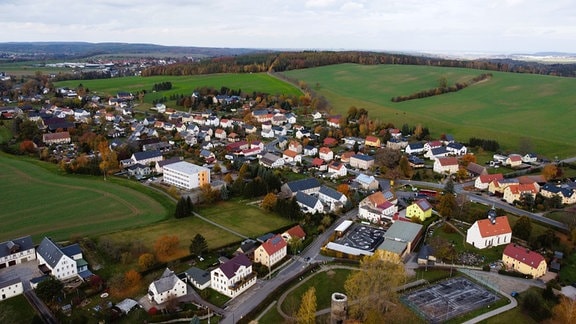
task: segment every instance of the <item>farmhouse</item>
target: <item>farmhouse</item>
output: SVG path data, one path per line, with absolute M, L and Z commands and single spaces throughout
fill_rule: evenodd
M 161 276 L 161 277 L 150 284 L 148 290 L 148 296 L 150 301 L 157 304 L 161 304 L 180 297 L 186 295 L 187 291 L 187 287 L 186 283 L 176 276 L 174 272 L 167 267 Z
M 166 184 L 173 185 L 180 188 L 189 190 L 190 189 L 198 188 L 206 184 L 210 184 L 210 170 L 207 168 L 183 161 L 181 161 L 166 165 L 163 168 L 163 180 Z
M 36 259 L 36 255 L 34 245 L 31 236 L 27 236 L 0 243 L 0 269 L 16 265 L 22 263 L 34 260 Z
M 467 243 L 472 245 L 477 248 L 480 249 L 507 244 L 511 243 L 512 232 L 507 216 L 501 216 L 497 217 L 494 207 L 488 212 L 488 218 L 476 221 L 467 231 L 466 240 Z
M 476 176 L 487 175 L 488 173 L 487 169 L 483 166 L 473 162 L 470 162 L 466 167 L 466 169 L 467 173 L 471 176 Z
M 257 248 L 254 253 L 254 262 L 259 263 L 269 268 L 284 258 L 287 254 L 287 244 L 281 235 L 276 235 L 269 239 Z
M 88 269 L 88 264 L 83 258 L 82 252 L 78 244 L 74 244 L 64 247 L 57 246 L 50 238 L 45 237 L 36 250 L 36 255 L 39 265 L 39 269 L 46 274 L 50 274 L 59 280 L 64 280 L 80 276 L 82 279 L 87 277 L 92 274 Z
M 218 267 L 211 271 L 211 287 L 215 290 L 231 298 L 233 298 L 245 291 L 256 283 L 256 274 L 252 272 L 252 264 L 246 255 L 240 254 L 225 262 Z
M 532 275 L 534 279 L 545 275 L 547 271 L 547 265 L 543 256 L 538 253 L 512 243 L 507 245 L 503 252 L 502 259 L 505 266 L 509 269 L 511 269 L 527 275 Z

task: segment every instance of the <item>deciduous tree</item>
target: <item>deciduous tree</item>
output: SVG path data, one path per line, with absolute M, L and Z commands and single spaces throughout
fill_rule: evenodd
M 453 216 L 456 206 L 456 200 L 453 194 L 449 193 L 444 193 L 446 194 L 442 195 L 439 201 L 437 208 L 437 210 L 444 218 L 449 219 Z
M 405 280 L 405 272 L 404 267 L 400 259 L 389 254 L 385 255 L 380 253 L 375 253 L 374 255 L 364 257 L 360 263 L 360 271 L 356 271 L 350 274 L 345 283 L 345 289 L 349 299 L 358 302 L 350 306 L 350 316 L 358 320 L 363 321 L 375 314 L 382 314 L 387 310 L 389 303 L 396 301 L 396 287 Z
M 557 176 L 558 170 L 557 166 L 553 164 L 548 164 L 543 167 L 542 174 L 545 179 L 548 180 L 554 179 Z
M 270 211 L 274 210 L 276 208 L 277 200 L 277 195 L 271 192 L 267 194 L 266 194 L 261 203 L 261 208 L 266 209 L 264 210 Z
M 531 220 L 529 217 L 525 216 L 521 216 L 516 223 L 512 228 L 514 236 L 515 236 L 523 240 L 529 240 L 531 235 L 532 227 Z
M 179 238 L 174 235 L 164 235 L 157 239 L 154 245 L 154 247 L 157 257 L 161 259 L 166 258 L 172 256 L 175 252 L 179 244 Z
M 316 323 L 315 319 L 315 315 L 317 306 L 316 296 L 315 291 L 316 293 L 315 287 L 310 287 L 303 296 L 301 304 L 299 310 L 297 314 L 297 324 L 314 324 Z
M 140 255 L 138 259 L 138 263 L 140 267 L 142 270 L 146 270 L 150 268 L 150 267 L 156 263 L 155 258 L 153 254 L 149 253 L 144 253 Z
M 135 287 L 139 284 L 141 280 L 141 276 L 140 273 L 132 269 L 131 269 L 126 272 L 124 276 L 125 278 L 125 284 L 126 288 L 130 289 Z
M 552 311 L 553 315 L 553 319 L 559 323 L 576 323 L 576 302 L 572 299 L 562 296 L 559 303 L 554 307 Z

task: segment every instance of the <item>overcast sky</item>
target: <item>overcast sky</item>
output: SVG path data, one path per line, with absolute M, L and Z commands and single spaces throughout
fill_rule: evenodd
M 0 0 L 0 42 L 41 41 L 74 41 L 146 43 L 165 45 L 291 49 L 329 49 L 390 50 L 444 53 L 469 52 L 494 53 L 528 53 L 546 51 L 569 52 L 576 53 L 576 2 L 572 0 L 328 0 L 85 0 L 72 1 L 52 0 Z

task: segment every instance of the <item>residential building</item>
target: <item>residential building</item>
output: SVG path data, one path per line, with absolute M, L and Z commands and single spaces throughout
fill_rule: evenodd
M 528 153 L 523 156 L 522 157 L 522 162 L 525 163 L 536 163 L 538 160 L 538 158 L 536 154 L 532 153 Z
M 133 153 L 131 157 L 132 163 L 133 164 L 139 163 L 145 165 L 154 164 L 159 161 L 163 160 L 162 152 L 158 150 L 154 150 L 152 151 L 145 151 Z
M 381 190 L 370 195 L 361 201 L 359 205 L 359 210 L 358 217 L 362 219 L 367 220 L 373 223 L 380 223 L 386 220 L 391 221 L 394 215 L 398 212 L 398 208 L 395 203 L 395 200 L 389 199 Z
M 423 149 L 424 147 L 424 152 L 427 152 L 431 150 L 439 148 L 443 146 L 443 144 L 441 141 L 437 140 L 433 141 L 429 141 L 425 143 L 424 142 Z
M 367 136 L 365 140 L 364 145 L 367 147 L 373 147 L 380 148 L 381 144 L 381 139 L 375 136 Z
M 499 181 L 504 179 L 503 174 L 499 173 L 497 174 L 484 174 L 477 177 L 475 181 L 474 187 L 479 190 L 486 190 L 488 189 L 490 184 L 494 181 Z
M 210 170 L 207 168 L 183 161 L 167 164 L 163 168 L 163 181 L 164 183 L 188 190 L 198 188 L 206 184 L 210 184 Z
M 461 156 L 467 154 L 467 147 L 462 144 L 454 142 L 453 142 L 446 144 L 446 148 L 452 155 Z
M 259 263 L 269 268 L 283 259 L 287 254 L 287 244 L 281 235 L 276 235 L 266 241 L 255 250 L 254 255 L 254 262 Z
M 327 172 L 329 173 L 330 178 L 336 178 L 345 177 L 347 174 L 347 169 L 344 163 L 339 162 L 335 161 L 332 161 L 328 166 Z
M 576 190 L 572 188 L 565 186 L 560 186 L 553 184 L 546 184 L 541 188 L 540 192 L 544 197 L 551 198 L 555 196 L 561 197 L 563 204 L 572 204 L 576 203 Z
M 43 141 L 46 145 L 59 144 L 66 144 L 71 142 L 71 140 L 70 135 L 68 131 L 63 131 L 65 132 L 47 133 L 43 134 Z
M 283 158 L 272 153 L 269 152 L 262 156 L 259 161 L 260 165 L 261 165 L 268 168 L 279 168 L 285 165 L 285 161 Z
M 294 163 L 301 162 L 302 157 L 301 154 L 300 154 L 295 151 L 288 149 L 283 152 L 283 159 L 284 159 L 286 163 Z
M 298 153 L 302 153 L 303 149 L 302 144 L 294 140 L 293 140 L 289 142 L 289 144 L 288 149 L 294 151 Z
M 446 147 L 440 146 L 442 147 L 433 148 L 427 151 L 424 155 L 424 157 L 431 159 L 429 160 L 434 160 L 441 157 L 445 157 L 451 155 L 451 154 L 450 150 L 449 152 Z
M 215 290 L 231 298 L 233 298 L 237 296 L 248 289 L 256 283 L 256 274 L 252 272 L 252 263 L 245 254 L 240 254 L 223 263 L 218 267 L 211 271 L 211 287 Z
M 540 277 L 546 274 L 547 270 L 547 265 L 543 256 L 536 252 L 531 251 L 527 248 L 511 243 L 507 245 L 503 252 L 502 260 L 507 269 L 514 270 L 527 275 L 531 275 L 534 279 Z
M 313 196 L 301 191 L 298 191 L 295 196 L 297 204 L 301 207 L 302 212 L 311 214 L 322 213 L 324 212 L 324 207 L 321 202 L 317 197 Z
M 195 287 L 200 290 L 206 289 L 206 288 L 210 287 L 210 272 L 196 267 L 192 267 L 185 271 L 186 277 L 189 283 Z
M 369 176 L 365 174 L 361 173 L 357 175 L 357 176 L 354 180 L 354 182 L 358 184 L 360 188 L 367 191 L 372 190 L 377 190 L 379 186 L 379 183 L 374 176 Z
M 503 195 L 505 189 L 509 186 L 515 184 L 519 184 L 519 180 L 515 178 L 503 178 L 505 179 L 491 181 L 488 187 L 488 189 L 489 193 L 494 194 L 498 194 Z
M 438 158 L 434 161 L 433 170 L 434 172 L 442 174 L 453 174 L 457 172 L 459 167 L 457 158 L 453 157 L 440 157 L 442 158 Z
M 328 147 L 321 147 L 319 150 L 319 158 L 320 158 L 327 162 L 331 161 L 334 157 L 334 154 L 332 150 Z
M 420 142 L 415 142 L 413 143 L 409 143 L 405 148 L 405 152 L 408 154 L 420 154 L 424 152 L 424 143 Z
M 488 212 L 488 218 L 476 221 L 467 231 L 466 238 L 466 242 L 479 249 L 482 249 L 511 243 L 512 232 L 507 216 L 501 216 L 497 217 L 494 207 Z
M 162 304 L 174 300 L 187 294 L 187 287 L 186 283 L 179 278 L 173 271 L 168 268 L 166 268 L 161 277 L 150 284 L 148 290 L 148 297 L 150 302 L 154 302 L 157 304 Z
M 83 258 L 82 252 L 78 244 L 73 244 L 65 247 L 61 247 L 56 244 L 49 238 L 45 237 L 36 250 L 36 257 L 41 271 L 46 274 L 50 274 L 59 280 L 64 280 L 80 276 L 81 278 L 85 278 L 91 275 L 87 263 Z
M 0 283 L 0 301 L 22 294 L 23 294 L 24 291 L 23 284 L 20 278 L 16 278 L 8 280 L 1 282 Z M 12 318 L 9 320 L 16 320 L 16 318 Z
M 319 181 L 315 178 L 305 178 L 307 179 L 296 180 L 285 183 L 281 188 L 282 193 L 290 197 L 294 197 L 297 192 L 303 192 L 307 194 L 311 194 L 319 192 L 321 186 Z
M 513 184 L 505 188 L 503 195 L 503 199 L 510 204 L 514 203 L 514 201 L 520 201 L 524 195 L 530 194 L 534 199 L 539 191 L 537 187 L 533 184 Z
M 0 243 L 0 269 L 6 268 L 14 265 L 31 261 L 36 259 L 35 248 L 31 236 L 23 237 L 7 241 Z
M 475 177 L 483 175 L 487 175 L 488 173 L 487 169 L 483 166 L 473 162 L 471 162 L 466 166 L 466 170 L 469 175 Z
M 318 199 L 323 203 L 328 206 L 330 211 L 333 211 L 343 207 L 348 201 L 347 197 L 343 194 L 331 188 L 323 185 L 318 193 Z
M 509 166 L 512 167 L 517 167 L 521 165 L 522 163 L 522 156 L 518 154 L 510 154 L 507 158 L 504 163 Z
M 283 233 L 281 235 L 284 240 L 289 244 L 290 240 L 295 239 L 303 241 L 305 239 L 306 235 L 306 234 L 303 228 L 299 225 L 295 225 L 295 226 L 287 230 Z
M 407 207 L 406 212 L 406 217 L 412 219 L 417 219 L 423 221 L 428 218 L 432 216 L 432 207 L 427 199 L 419 199 Z
M 350 157 L 350 165 L 352 168 L 356 168 L 364 170 L 367 170 L 371 168 L 374 164 L 375 159 L 372 156 L 360 154 L 356 154 Z
M 155 169 L 156 173 L 161 174 L 163 173 L 163 167 L 166 165 L 182 161 L 182 158 L 180 157 L 173 157 L 167 160 L 157 161 L 155 165 Z
M 127 171 L 129 176 L 135 177 L 136 179 L 140 179 L 147 176 L 151 174 L 151 168 L 147 165 L 143 165 L 139 163 L 136 163 L 126 168 L 126 172 Z

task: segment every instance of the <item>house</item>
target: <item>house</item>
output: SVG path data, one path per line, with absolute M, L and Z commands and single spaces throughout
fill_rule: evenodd
M 547 271 L 547 265 L 543 256 L 538 253 L 521 246 L 512 243 L 507 245 L 503 252 L 502 260 L 507 269 L 515 270 L 526 275 L 531 275 L 534 279 L 545 275 Z
M 390 253 L 398 256 L 402 258 L 413 251 L 422 238 L 422 232 L 423 226 L 415 223 L 402 221 L 395 221 L 384 234 L 384 241 L 378 246 L 377 250 L 386 253 Z
M 467 147 L 462 144 L 454 142 L 453 142 L 446 144 L 446 148 L 452 155 L 461 156 L 467 154 Z
M 43 141 L 46 145 L 59 144 L 66 144 L 71 142 L 71 140 L 70 135 L 68 131 L 67 131 L 62 132 L 50 133 L 43 134 Z
M 357 175 L 357 176 L 354 180 L 354 182 L 358 184 L 361 189 L 368 191 L 373 190 L 377 190 L 379 186 L 379 183 L 374 176 L 369 176 L 365 174 L 361 173 Z
M 424 152 L 427 152 L 433 149 L 435 149 L 439 148 L 443 146 L 443 144 L 441 141 L 437 140 L 438 141 L 431 141 L 424 143 L 423 148 L 424 148 Z
M 345 177 L 347 174 L 347 169 L 344 163 L 339 162 L 335 161 L 332 161 L 328 166 L 327 172 L 329 173 L 330 177 L 330 178 L 334 178 Z
M 240 245 L 236 250 L 233 255 L 235 256 L 239 254 L 243 254 L 247 256 L 249 259 L 253 260 L 254 258 L 254 253 L 256 249 L 259 245 L 259 242 L 255 240 L 248 238 L 244 240 L 243 240 Z
M 424 143 L 420 142 L 415 142 L 413 143 L 409 143 L 405 148 L 405 152 L 408 154 L 420 154 L 424 152 Z
M 169 152 L 172 148 L 172 145 L 168 142 L 158 142 L 156 143 L 150 143 L 142 145 L 142 150 L 145 151 L 159 151 L 163 153 Z
M 518 154 L 510 154 L 506 159 L 504 163 L 509 166 L 512 167 L 517 167 L 521 165 L 522 163 L 522 156 Z
M 287 129 L 285 127 L 277 126 L 273 126 L 272 129 L 273 132 L 275 137 L 280 136 L 286 136 L 287 134 Z
M 12 279 L 0 282 L 0 301 L 23 294 L 24 290 L 24 287 L 22 282 L 20 278 L 15 278 L 13 279 Z M 12 318 L 12 320 L 17 320 L 14 318 Z
M 144 165 L 148 165 L 154 163 L 154 164 L 158 161 L 162 161 L 163 159 L 162 152 L 157 150 L 152 150 L 154 151 L 147 151 L 137 152 L 132 154 L 131 159 L 133 162 L 133 164 L 139 163 Z
M 287 254 L 287 244 L 281 235 L 276 235 L 266 241 L 255 250 L 254 255 L 254 262 L 259 263 L 269 268 L 283 259 Z
M 327 165 L 325 161 L 319 158 L 314 158 L 311 163 L 311 167 L 314 168 L 318 169 L 320 171 L 326 171 L 327 169 Z
M 328 118 L 326 122 L 328 127 L 340 128 L 340 126 L 341 116 L 332 116 Z
M 283 184 L 281 188 L 281 192 L 285 194 L 286 196 L 290 197 L 294 197 L 297 192 L 302 192 L 308 194 L 314 194 L 319 192 L 321 186 L 319 181 L 315 178 L 305 178 L 307 179 L 296 180 Z
M 398 212 L 398 208 L 395 203 L 395 200 L 389 199 L 381 190 L 370 195 L 364 199 L 359 203 L 359 208 L 358 217 L 365 220 L 369 221 L 373 223 L 380 223 L 386 220 L 392 220 L 393 216 Z
M 189 284 L 191 284 L 199 290 L 203 290 L 210 287 L 210 272 L 196 267 L 192 267 L 185 271 L 186 278 Z
M 352 168 L 356 168 L 364 170 L 367 170 L 371 168 L 374 164 L 375 159 L 372 156 L 360 154 L 356 154 L 350 157 L 350 165 Z
M 296 203 L 301 207 L 302 212 L 311 214 L 322 213 L 324 212 L 324 208 L 320 200 L 316 197 L 305 193 L 299 190 L 296 194 Z
M 353 151 L 346 151 L 340 155 L 340 161 L 344 163 L 350 163 L 350 158 L 357 154 Z
M 154 302 L 157 304 L 162 304 L 172 300 L 174 300 L 187 294 L 187 287 L 186 283 L 179 278 L 173 271 L 168 268 L 166 268 L 160 278 L 154 281 L 149 285 L 148 292 L 148 297 L 150 302 Z
M 420 158 L 416 156 L 412 155 L 408 155 L 408 157 L 409 165 L 413 168 L 423 168 L 425 165 L 425 161 Z
M 433 170 L 434 172 L 442 174 L 452 174 L 457 172 L 459 167 L 457 158 L 453 157 L 440 157 L 442 158 L 438 158 L 434 161 Z
M 418 219 L 422 221 L 432 216 L 432 207 L 427 199 L 419 199 L 406 208 L 406 217 L 412 219 Z
M 332 150 L 328 147 L 324 146 L 319 149 L 319 158 L 327 162 L 331 161 L 334 157 L 334 154 Z
M 311 145 L 306 145 L 304 148 L 303 152 L 305 156 L 316 156 L 314 155 L 318 154 L 318 149 L 315 147 Z
M 424 157 L 428 158 L 431 160 L 433 160 L 441 157 L 445 157 L 451 155 L 451 154 L 450 150 L 449 152 L 446 147 L 440 146 L 442 147 L 436 147 L 429 150 L 424 154 Z
M 560 186 L 553 184 L 546 184 L 541 188 L 540 192 L 544 197 L 551 198 L 555 196 L 559 196 L 562 200 L 562 204 L 572 204 L 576 203 L 576 190 L 573 189 L 566 186 Z
M 294 163 L 301 162 L 302 160 L 302 156 L 298 153 L 289 149 L 288 149 L 283 152 L 283 159 L 284 159 L 286 163 Z
M 538 160 L 538 158 L 536 154 L 532 153 L 528 153 L 522 156 L 522 162 L 525 163 L 536 163 Z
M 490 184 L 494 181 L 499 181 L 504 179 L 503 174 L 499 173 L 500 174 L 485 174 L 478 176 L 475 180 L 475 182 L 474 187 L 479 190 L 487 190 Z
M 227 137 L 228 142 L 236 142 L 240 140 L 240 135 L 234 132 L 231 132 Z
M 380 148 L 381 146 L 381 139 L 375 136 L 367 136 L 365 140 L 364 145 L 367 147 L 373 147 Z
M 256 275 L 252 270 L 252 263 L 245 254 L 240 254 L 219 265 L 218 267 L 211 271 L 211 288 L 231 298 L 238 296 L 256 283 Z
M 296 141 L 293 140 L 289 142 L 289 144 L 288 149 L 294 151 L 298 153 L 302 153 L 303 149 L 302 144 Z
M 288 243 L 292 240 L 298 240 L 302 241 L 306 238 L 306 234 L 303 228 L 299 225 L 296 225 L 291 228 L 287 230 L 283 233 L 281 235 L 284 240 Z
M 45 237 L 36 250 L 36 257 L 38 261 L 39 269 L 45 274 L 50 274 L 59 280 L 64 280 L 80 276 L 82 279 L 91 274 L 88 268 L 88 264 L 83 258 L 82 252 L 78 244 L 73 244 L 65 247 L 61 247 L 56 244 L 49 238 Z
M 36 259 L 36 254 L 34 245 L 31 236 L 22 237 L 0 243 L 0 269 L 9 267 L 25 262 L 31 261 Z
M 214 137 L 221 140 L 225 140 L 227 136 L 227 134 L 225 130 L 220 128 L 215 130 Z
M 338 140 L 332 137 L 326 137 L 323 141 L 323 145 L 329 147 L 333 147 L 337 145 L 338 144 Z
M 504 189 L 503 195 L 503 199 L 510 204 L 514 203 L 514 201 L 520 201 L 523 195 L 531 194 L 535 198 L 539 191 L 536 186 L 532 183 L 533 184 L 513 184 Z
M 279 168 L 283 166 L 285 161 L 283 158 L 276 155 L 272 153 L 269 152 L 260 158 L 259 163 L 261 165 L 268 168 Z
M 295 136 L 297 139 L 301 139 L 305 137 L 309 138 L 311 137 L 311 133 L 310 130 L 305 129 L 301 129 L 296 131 Z
M 328 206 L 330 211 L 334 211 L 343 207 L 347 203 L 348 199 L 345 195 L 331 188 L 323 185 L 318 193 L 318 199 L 324 204 Z
M 488 173 L 487 169 L 483 166 L 473 162 L 471 162 L 466 166 L 466 170 L 469 175 L 473 177 L 477 177 L 483 175 L 487 175 Z
M 514 184 L 519 184 L 519 180 L 515 178 L 503 178 L 505 179 L 491 181 L 488 187 L 488 189 L 489 193 L 494 194 L 498 194 L 502 195 L 507 187 Z
M 169 185 L 188 190 L 200 187 L 211 182 L 210 177 L 210 170 L 207 168 L 183 161 L 173 163 L 163 166 L 163 182 Z
M 466 238 L 466 242 L 479 249 L 482 249 L 511 243 L 512 232 L 507 216 L 497 216 L 494 207 L 488 212 L 488 217 L 484 219 L 478 220 L 467 230 Z
M 147 165 L 143 165 L 139 163 L 138 163 L 130 165 L 126 168 L 126 172 L 127 170 L 129 176 L 139 179 L 146 177 L 151 174 L 151 168 Z
M 406 148 L 408 144 L 407 140 L 406 139 L 401 137 L 400 138 L 396 138 L 394 137 L 387 141 L 386 146 L 388 148 L 396 150 L 401 150 Z

